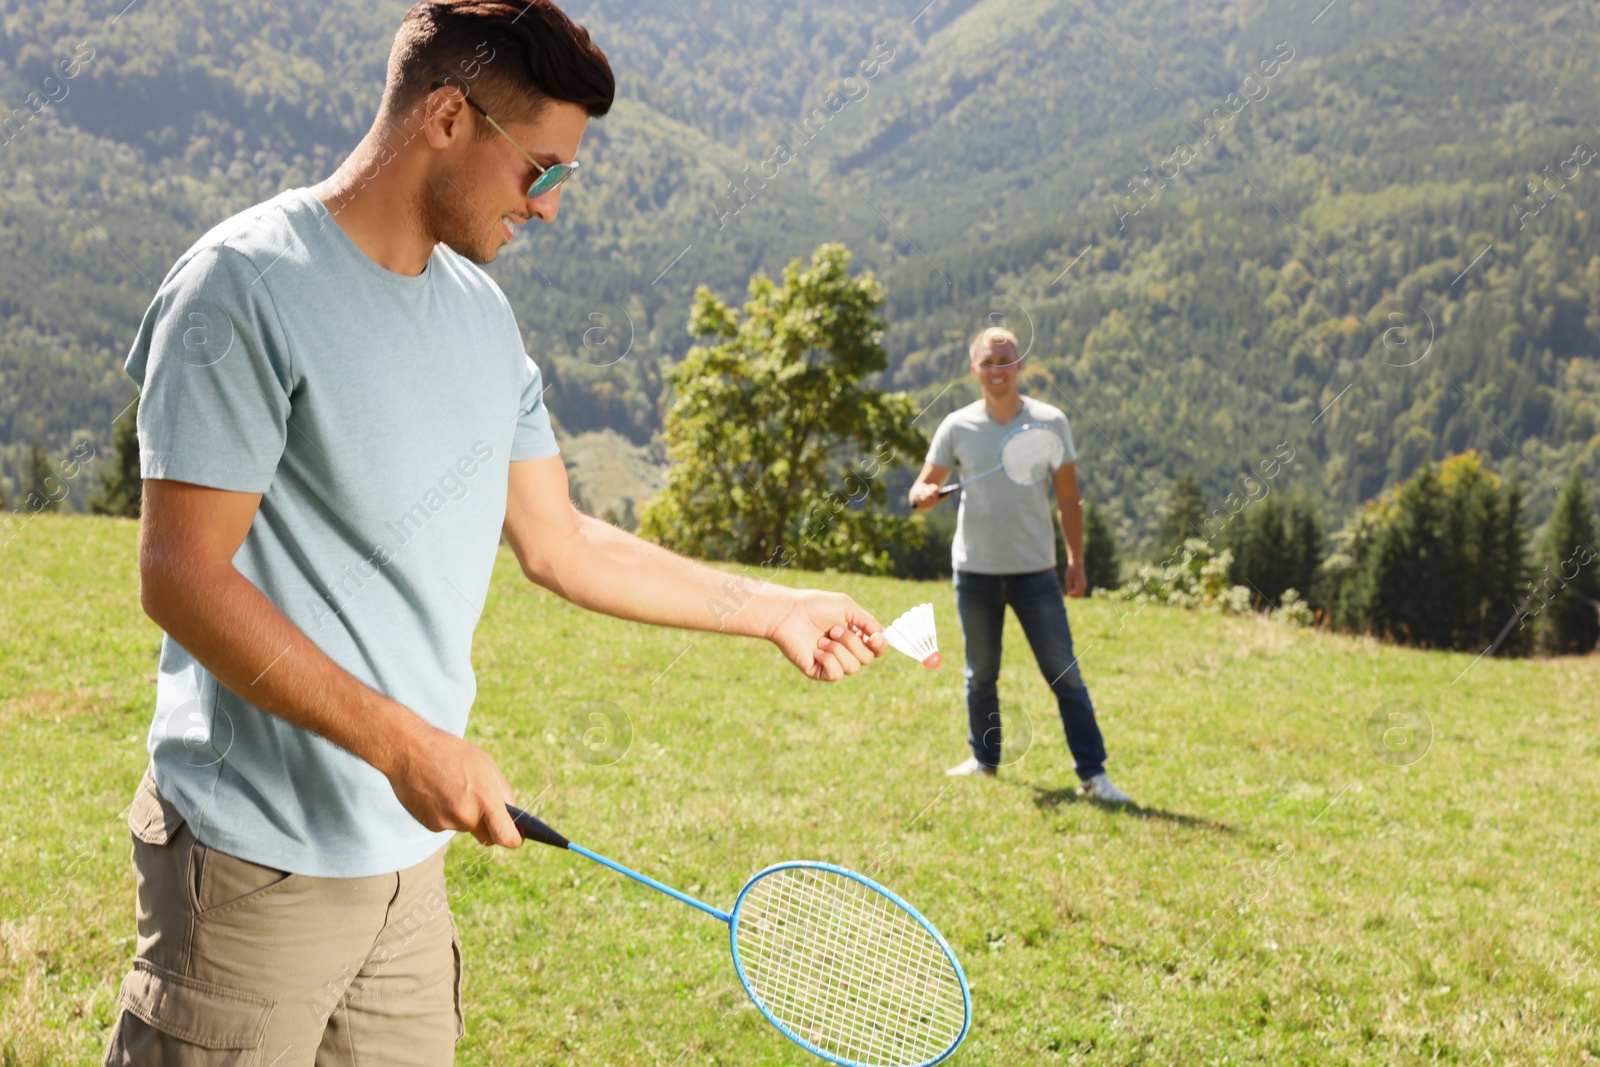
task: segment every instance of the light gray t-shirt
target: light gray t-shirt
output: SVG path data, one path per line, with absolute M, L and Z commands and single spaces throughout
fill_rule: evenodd
M 1001 443 L 1010 432 L 1027 423 L 1042 423 L 1057 431 L 1066 443 L 1064 464 L 1077 461 L 1070 424 L 1061 409 L 1029 397 L 1023 397 L 1023 409 L 1008 424 L 997 423 L 988 413 L 981 399 L 949 414 L 935 432 L 926 461 L 955 471 L 955 476 L 963 481 L 956 531 L 952 544 L 952 568 L 958 571 L 1001 575 L 1035 573 L 1056 566 L 1054 522 L 1051 512 L 1049 480 L 1029 487 L 1017 486 L 1002 470 L 970 482 L 966 480 L 998 466 Z
M 389 272 L 362 253 L 308 189 L 293 189 L 228 219 L 203 236 L 170 270 L 145 316 L 125 366 L 142 391 L 138 419 L 143 476 L 264 495 L 234 564 L 336 663 L 445 731 L 462 736 L 476 689 L 470 653 L 506 512 L 508 463 L 557 455 L 538 370 L 526 354 L 512 310 L 496 284 L 480 268 L 439 244 L 421 276 Z M 427 831 L 403 809 L 382 773 L 330 741 L 254 707 L 223 686 L 169 636 L 161 647 L 155 715 L 148 741 L 157 784 L 204 844 L 269 867 L 316 876 L 357 877 L 403 870 L 436 852 L 452 835 Z M 292 655 L 266 669 L 295 671 Z

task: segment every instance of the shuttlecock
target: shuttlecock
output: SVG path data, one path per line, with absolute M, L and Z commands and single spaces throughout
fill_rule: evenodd
M 938 650 L 933 604 L 924 603 L 905 612 L 885 629 L 885 636 L 891 646 L 930 668 L 937 668 L 943 662 Z

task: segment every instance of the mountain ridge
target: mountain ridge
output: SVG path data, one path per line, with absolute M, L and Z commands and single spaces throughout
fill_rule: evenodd
M 1567 1 L 1465 11 L 1435 0 L 1404 7 L 1346 0 L 1319 15 L 1296 4 L 1144 0 L 1115 8 L 1015 0 L 907 6 L 882 0 L 760 12 L 723 0 L 687 0 L 658 9 L 598 0 L 568 6 L 612 54 L 621 90 L 617 106 L 585 139 L 585 171 L 556 225 L 522 238 L 488 270 L 506 290 L 569 433 L 618 431 L 643 448 L 660 425 L 663 369 L 686 352 L 688 295 L 699 282 L 736 298 L 747 280 L 840 235 L 889 289 L 886 385 L 913 391 L 933 419 L 971 395 L 962 380 L 964 339 L 994 315 L 1023 322 L 1038 336 L 1029 386 L 1079 406 L 1086 487 L 1106 502 L 1125 544 L 1149 538 L 1167 484 L 1190 465 L 1218 495 L 1251 453 L 1292 433 L 1309 458 L 1305 489 L 1335 514 L 1382 490 L 1423 460 L 1474 447 L 1530 487 L 1532 513 L 1542 517 L 1569 466 L 1600 474 L 1594 387 L 1600 344 L 1592 167 L 1583 165 L 1530 217 L 1509 215 L 1526 182 L 1600 139 L 1595 53 L 1600 14 Z M 183 0 L 109 20 L 85 0 L 36 7 L 0 0 L 0 101 L 25 101 L 53 64 L 88 42 L 96 49 L 61 101 L 48 103 L 5 143 L 1 198 L 0 466 L 16 485 L 20 450 L 36 435 L 60 452 L 79 439 L 109 443 L 109 421 L 133 396 L 115 369 L 155 281 L 208 225 L 291 184 L 312 184 L 334 168 L 364 130 L 378 97 L 389 37 L 406 5 L 284 0 L 269 11 Z M 635 346 L 620 364 L 597 368 L 573 348 L 571 322 L 598 305 L 623 309 Z M 1432 316 L 1440 335 L 1425 362 L 1406 368 L 1385 357 L 1387 315 Z M 774 147 L 820 106 L 828 124 L 773 171 Z M 1180 140 L 1199 150 L 1171 178 L 1149 185 Z M 895 55 L 867 80 L 860 63 L 887 44 Z M 1294 55 L 1270 80 L 1261 65 L 1287 46 Z

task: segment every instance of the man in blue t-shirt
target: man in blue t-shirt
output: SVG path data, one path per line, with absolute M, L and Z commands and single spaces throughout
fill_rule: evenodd
M 1062 594 L 1081 597 L 1086 589 L 1082 519 L 1071 426 L 1061 410 L 1020 393 L 1017 382 L 1022 360 L 1013 333 L 992 326 L 976 335 L 970 346 L 970 370 L 981 386 L 982 399 L 947 415 L 935 433 L 924 466 L 909 494 L 912 507 L 925 510 L 940 503 L 939 489 L 958 466 L 964 479 L 952 552 L 955 592 L 967 658 L 965 674 L 971 757 L 946 772 L 952 775 L 994 775 L 1001 760 L 1001 726 L 997 690 L 1006 604 L 1015 612 L 1056 701 L 1084 795 L 1118 804 L 1130 800 L 1104 773 L 1106 755 L 1092 704 L 1074 652 Z M 1043 425 L 1062 436 L 1065 460 L 1049 481 L 1023 486 L 1000 473 L 975 478 L 997 466 L 1006 435 L 1027 424 Z M 1049 503 L 1049 489 L 1054 488 L 1068 555 L 1064 589 L 1057 583 L 1054 529 Z
M 847 596 L 761 584 L 731 614 L 705 610 L 724 596 L 728 578 L 574 510 L 540 381 L 506 297 L 482 269 L 530 218 L 553 223 L 587 121 L 610 109 L 615 80 L 590 36 L 547 1 L 427 0 L 408 11 L 396 36 L 376 124 L 333 175 L 314 187 L 290 189 L 215 226 L 176 262 L 149 306 L 126 364 L 142 391 L 138 419 L 144 489 L 139 565 L 143 608 L 164 629 L 148 771 L 130 810 L 139 935 L 106 1063 L 447 1064 L 462 1030 L 460 949 L 443 886 L 443 850 L 455 830 L 509 848 L 522 841 L 506 809 L 514 791 L 490 755 L 463 739 L 476 688 L 470 653 L 502 533 L 528 578 L 584 608 L 628 619 L 766 638 L 811 679 L 835 681 L 869 663 L 884 646 L 882 627 Z

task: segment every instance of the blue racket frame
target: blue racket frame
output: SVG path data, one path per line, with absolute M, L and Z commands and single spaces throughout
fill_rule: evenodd
M 754 1005 L 779 1032 L 811 1053 L 841 1067 L 876 1067 L 863 1061 L 840 1058 L 827 1052 L 800 1036 L 776 1018 L 751 988 L 739 954 L 737 939 L 739 913 L 749 891 L 764 878 L 783 870 L 801 868 L 830 872 L 855 881 L 887 898 L 915 920 L 938 944 L 954 970 L 962 991 L 964 1016 L 962 1029 L 953 1042 L 941 1054 L 907 1067 L 932 1067 L 948 1058 L 959 1048 L 970 1030 L 972 1011 L 971 993 L 965 973 L 952 949 L 937 929 L 918 911 L 892 890 L 861 874 L 839 866 L 818 861 L 787 861 L 767 867 L 750 878 L 742 888 L 731 911 L 725 912 L 572 842 L 538 818 L 507 803 L 506 807 L 521 834 L 527 839 L 556 848 L 572 851 L 729 924 L 730 949 L 739 980 Z
M 989 476 L 1003 470 L 1004 463 L 1002 462 L 987 470 L 939 488 L 938 495 L 941 499 L 958 491 L 965 485 Z M 1029 430 L 1042 429 L 1059 435 L 1054 426 L 1042 422 L 1030 421 L 1017 426 L 1005 434 L 996 453 L 1003 456 L 1005 447 L 1014 437 Z M 1039 484 L 1050 479 L 1046 478 L 1038 482 L 1028 484 Z
M 937 1056 L 917 1063 L 912 1067 L 930 1067 L 945 1060 L 960 1047 L 970 1028 L 972 1013 L 971 994 L 965 973 L 953 951 L 938 930 L 918 911 L 893 891 L 869 878 L 849 869 L 819 861 L 786 861 L 766 868 L 750 878 L 741 890 L 731 912 L 729 923 L 730 948 L 739 980 L 752 1001 L 770 1023 L 788 1038 L 815 1055 L 842 1067 L 874 1067 L 861 1061 L 840 1058 L 829 1053 L 797 1034 L 774 1016 L 751 989 L 739 954 L 737 939 L 739 913 L 746 896 L 763 878 L 782 870 L 800 868 L 827 871 L 853 880 L 883 895 L 914 919 L 938 944 L 953 968 L 960 984 L 964 1003 L 964 1019 L 961 1031 L 949 1047 Z

